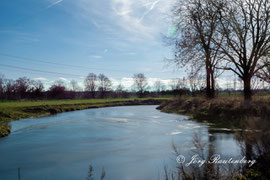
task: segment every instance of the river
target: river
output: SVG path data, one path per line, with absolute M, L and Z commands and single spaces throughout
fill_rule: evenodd
M 18 179 L 18 168 L 20 168 L 20 176 L 21 180 L 39 180 L 43 179 L 58 180 L 68 180 L 85 179 L 88 174 L 89 165 L 93 166 L 95 179 L 99 179 L 103 167 L 106 173 L 105 179 L 129 180 L 142 179 L 156 179 L 164 177 L 164 166 L 168 166 L 168 169 L 177 167 L 176 157 L 173 152 L 172 143 L 180 148 L 183 155 L 190 155 L 195 148 L 193 142 L 194 134 L 196 134 L 205 142 L 214 145 L 214 153 L 222 155 L 224 157 L 239 157 L 242 153 L 234 134 L 228 132 L 224 129 L 211 128 L 208 123 L 200 123 L 189 120 L 187 116 L 163 113 L 156 109 L 156 106 L 124 106 L 122 107 L 114 107 L 67 112 L 46 117 L 26 119 L 11 122 L 12 130 L 11 134 L 7 137 L 0 139 L 0 180 L 14 180 Z

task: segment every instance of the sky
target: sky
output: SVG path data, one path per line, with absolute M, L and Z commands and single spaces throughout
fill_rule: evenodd
M 1 0 L 0 11 L 0 73 L 5 75 L 6 78 L 15 79 L 19 77 L 26 76 L 32 79 L 41 80 L 48 87 L 54 80 L 61 80 L 68 83 L 72 80 L 77 80 L 82 87 L 83 81 L 89 72 L 98 74 L 103 73 L 110 78 L 115 86 L 120 83 L 128 89 L 132 84 L 132 77 L 134 73 L 144 73 L 149 81 L 149 85 L 153 85 L 156 80 L 161 80 L 168 85 L 172 79 L 184 77 L 186 74 L 184 69 L 177 70 L 172 66 L 168 66 L 165 59 L 173 57 L 172 48 L 165 45 L 164 38 L 170 31 L 171 27 L 170 14 L 174 0 L 11 0 Z

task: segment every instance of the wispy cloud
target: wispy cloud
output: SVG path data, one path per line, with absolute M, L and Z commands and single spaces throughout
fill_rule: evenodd
M 48 9 L 62 2 L 64 0 L 58 0 L 54 2 L 47 6 L 45 9 Z
M 140 19 L 139 22 L 141 22 L 147 14 L 148 14 L 154 9 L 156 5 L 159 1 L 159 0 L 156 1 L 152 3 L 149 3 L 149 5 L 152 5 L 150 7 L 143 15 Z M 148 4 L 147 3 L 147 5 L 148 5 Z
M 147 41 L 153 43 L 156 38 L 160 38 L 160 34 L 167 32 L 168 27 L 167 18 L 167 14 L 172 6 L 174 0 L 113 0 L 109 1 L 103 0 L 99 1 L 99 4 L 93 1 L 79 0 L 77 4 L 83 9 L 84 14 L 81 12 L 82 17 L 86 18 L 99 29 L 102 31 L 106 31 L 108 34 L 113 35 L 111 37 L 123 39 L 133 42 L 142 41 Z M 106 11 L 106 14 L 100 13 Z

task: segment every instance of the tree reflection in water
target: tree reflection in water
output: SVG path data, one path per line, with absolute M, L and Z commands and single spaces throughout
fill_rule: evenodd
M 187 167 L 185 163 L 179 163 L 176 169 L 170 169 L 166 166 L 164 166 L 164 180 L 180 180 L 203 179 L 219 179 L 223 180 L 232 179 L 261 179 L 266 180 L 270 178 L 270 122 L 267 118 L 247 117 L 241 120 L 238 127 L 230 127 L 231 131 L 224 131 L 233 135 L 239 143 L 242 152 L 242 156 L 249 160 L 256 160 L 256 163 L 249 167 L 250 164 L 238 163 L 234 164 L 230 163 L 204 163 L 202 166 L 197 163 L 191 164 Z M 215 144 L 217 140 L 225 137 L 219 136 L 221 131 L 224 133 L 223 129 L 209 127 L 208 132 L 209 135 L 207 141 L 202 141 L 200 136 L 195 133 L 193 139 L 194 150 L 190 150 L 192 154 L 197 154 L 199 159 L 208 161 L 212 161 L 211 157 L 215 157 L 218 144 Z M 174 143 L 172 147 L 177 158 L 181 153 L 181 148 L 179 148 Z M 93 167 L 90 165 L 87 180 L 93 180 Z M 105 172 L 103 168 L 100 180 L 105 178 Z
M 179 164 L 176 171 L 171 171 L 169 174 L 167 169 L 165 169 L 165 179 L 167 180 L 171 179 L 172 180 L 177 179 L 181 180 L 198 179 L 266 179 L 270 179 L 270 123 L 268 119 L 269 118 L 247 117 L 240 121 L 241 130 L 238 125 L 238 127 L 231 127 L 231 131 L 226 131 L 229 133 L 233 133 L 239 143 L 242 152 L 242 156 L 249 160 L 256 160 L 256 163 L 250 167 L 248 166 L 251 164 L 227 164 L 205 163 L 203 166 L 199 167 L 198 164 L 192 164 L 188 167 L 184 164 Z M 203 142 L 197 134 L 194 134 L 193 143 L 196 148 L 197 149 L 191 153 L 194 154 L 198 154 L 201 160 L 202 159 L 210 160 L 215 154 L 216 147 L 215 142 L 218 134 L 220 130 L 213 128 L 214 129 L 209 128 L 208 142 Z M 177 156 L 181 155 L 181 147 L 179 150 L 176 145 L 172 145 L 176 155 Z

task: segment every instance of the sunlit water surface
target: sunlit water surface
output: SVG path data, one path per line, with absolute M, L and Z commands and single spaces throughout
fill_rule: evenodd
M 12 133 L 8 137 L 0 139 L 0 180 L 14 180 L 18 179 L 18 168 L 20 168 L 21 180 L 35 180 L 39 179 L 60 180 L 77 180 L 85 179 L 88 174 L 88 170 L 90 163 L 94 168 L 94 176 L 96 180 L 100 178 L 102 168 L 104 167 L 106 174 L 105 179 L 129 180 L 136 179 L 156 179 L 164 177 L 164 164 L 173 170 L 177 164 L 172 147 L 172 143 L 181 148 L 181 153 L 186 156 L 194 154 L 193 136 L 195 132 L 205 142 L 209 142 L 214 145 L 214 154 L 220 154 L 224 157 L 239 157 L 241 153 L 238 143 L 233 134 L 225 133 L 215 133 L 207 124 L 191 121 L 185 116 L 163 113 L 157 110 L 155 106 L 126 106 L 124 107 L 115 107 L 84 110 L 59 114 L 52 116 L 39 118 L 27 119 L 12 122 Z

